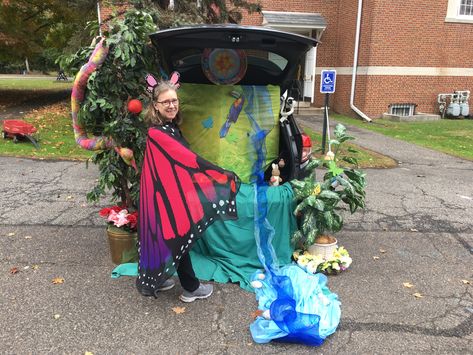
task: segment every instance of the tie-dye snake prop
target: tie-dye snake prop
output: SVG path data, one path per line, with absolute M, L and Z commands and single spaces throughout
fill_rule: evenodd
M 81 103 L 84 99 L 85 91 L 89 77 L 95 71 L 103 64 L 109 52 L 109 48 L 104 45 L 104 37 L 96 46 L 89 59 L 88 63 L 82 66 L 75 79 L 72 90 L 71 99 L 71 110 L 73 127 L 75 139 L 78 145 L 83 148 L 91 151 L 113 149 L 118 153 L 127 164 L 132 166 L 137 170 L 133 155 L 132 149 L 117 146 L 111 137 L 100 136 L 96 136 L 89 138 L 84 126 L 78 120 L 78 113 Z

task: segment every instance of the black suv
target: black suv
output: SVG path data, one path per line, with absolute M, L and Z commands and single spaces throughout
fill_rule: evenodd
M 246 71 L 235 74 L 236 80 L 230 84 L 247 85 L 275 85 L 280 88 L 279 125 L 279 154 L 278 159 L 283 158 L 286 164 L 281 170 L 281 176 L 284 181 L 302 177 L 302 169 L 307 162 L 311 152 L 311 145 L 310 138 L 304 134 L 298 126 L 292 114 L 295 102 L 287 94 L 294 83 L 298 70 L 306 52 L 318 44 L 315 39 L 295 34 L 262 27 L 233 25 L 200 25 L 162 30 L 150 35 L 152 42 L 156 47 L 160 56 L 160 64 L 165 72 L 179 71 L 181 83 L 224 85 L 229 81 L 219 82 L 212 78 L 202 65 L 208 56 L 210 49 L 229 49 L 245 53 Z M 271 176 L 271 163 L 265 170 L 265 177 Z

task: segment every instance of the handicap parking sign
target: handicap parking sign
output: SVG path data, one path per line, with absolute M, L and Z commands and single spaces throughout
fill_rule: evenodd
M 321 75 L 320 92 L 323 93 L 334 93 L 335 91 L 336 75 L 336 70 L 323 70 L 321 71 Z

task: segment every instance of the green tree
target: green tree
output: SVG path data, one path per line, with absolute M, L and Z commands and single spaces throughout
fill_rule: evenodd
M 84 28 L 90 20 L 96 18 L 96 0 L 17 0 L 0 2 L 0 35 L 3 39 L 0 43 L 0 62 L 23 62 L 27 57 L 33 66 L 42 62 L 42 66 L 54 66 L 54 60 L 72 41 L 76 48 L 84 44 L 86 39 L 90 44 L 90 39 L 88 35 L 84 38 Z
M 86 128 L 87 132 L 112 138 L 117 147 L 124 147 L 133 150 L 136 163 L 140 167 L 143 156 L 146 130 L 141 116 L 128 112 L 127 107 L 128 101 L 133 98 L 140 98 L 142 102 L 147 102 L 146 87 L 144 79 L 147 73 L 153 73 L 157 69 L 155 64 L 157 60 L 155 50 L 149 40 L 148 34 L 157 29 L 148 13 L 137 11 L 128 11 L 123 18 L 113 20 L 109 25 L 109 29 L 104 32 L 105 46 L 109 48 L 109 53 L 105 61 L 99 69 L 90 75 L 87 85 L 87 90 L 78 115 L 80 124 Z M 100 174 L 97 185 L 87 194 L 88 201 L 97 201 L 110 189 L 112 193 L 112 198 L 131 209 L 136 208 L 139 192 L 139 172 L 125 162 L 114 149 L 97 151 L 92 158 L 92 162 L 98 165 Z M 73 57 L 63 58 L 63 64 L 67 65 L 69 69 L 78 70 L 79 66 L 85 63 L 95 46 L 90 46 L 79 50 Z
M 50 69 L 54 66 L 54 62 L 60 54 L 66 53 L 70 54 L 91 41 L 90 31 L 98 33 L 97 12 L 97 0 L 16 0 L 12 1 L 0 1 L 0 63 L 22 63 L 27 57 L 32 65 L 38 69 Z M 113 8 L 126 4 L 139 10 L 143 10 L 151 14 L 155 23 L 162 29 L 186 24 L 207 23 L 238 23 L 242 17 L 241 11 L 245 10 L 249 12 L 260 11 L 260 5 L 257 1 L 237 0 L 175 0 L 173 9 L 169 8 L 170 0 L 129 0 L 129 2 L 109 0 L 100 1 L 102 8 L 108 7 Z M 122 15 L 127 10 L 123 10 L 116 15 Z
M 160 29 L 185 25 L 187 24 L 210 23 L 239 23 L 242 18 L 242 11 L 246 11 L 249 13 L 261 11 L 261 6 L 259 2 L 255 0 L 251 1 L 243 0 L 175 0 L 173 7 L 170 7 L 171 0 L 131 0 L 130 2 L 135 8 L 145 10 L 152 15 Z
M 159 62 L 156 51 L 149 39 L 149 34 L 161 28 L 178 26 L 187 23 L 215 22 L 215 17 L 208 15 L 211 8 L 219 19 L 229 19 L 229 15 L 236 16 L 236 8 L 227 9 L 223 0 L 221 10 L 215 7 L 214 2 L 204 0 L 201 7 L 196 6 L 196 1 L 178 1 L 173 9 L 169 9 L 167 5 L 160 1 L 140 1 L 134 2 L 137 9 L 129 8 L 126 12 L 116 13 L 107 24 L 103 34 L 110 53 L 98 71 L 91 75 L 87 84 L 87 91 L 79 113 L 79 121 L 90 133 L 111 137 L 117 146 L 129 148 L 133 150 L 138 172 L 125 163 L 114 149 L 97 152 L 91 160 L 100 167 L 98 183 L 87 196 L 89 201 L 97 201 L 111 189 L 113 200 L 118 200 L 130 209 L 137 208 L 139 193 L 140 170 L 145 146 L 146 129 L 141 116 L 132 114 L 127 111 L 127 102 L 132 98 L 139 98 L 147 106 L 149 100 L 144 79 L 147 73 L 152 73 L 155 77 L 159 77 Z M 91 54 L 93 46 L 81 48 L 74 56 L 61 56 L 60 61 L 61 65 L 70 71 L 77 72 Z M 229 3 L 245 3 L 234 0 Z

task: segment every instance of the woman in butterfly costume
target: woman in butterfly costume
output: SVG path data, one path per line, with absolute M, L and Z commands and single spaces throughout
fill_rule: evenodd
M 197 299 L 207 298 L 212 294 L 213 286 L 199 282 L 194 273 L 189 252 L 195 240 L 199 238 L 208 226 L 218 219 L 237 219 L 237 214 L 235 197 L 239 187 L 238 177 L 233 173 L 222 169 L 210 163 L 191 151 L 178 126 L 182 121 L 179 111 L 179 101 L 176 91 L 178 87 L 176 78 L 172 76 L 170 81 L 156 82 L 152 76 L 147 76 L 147 82 L 153 97 L 146 118 L 150 126 L 148 134 L 141 178 L 140 191 L 139 224 L 140 248 L 139 275 L 136 282 L 139 292 L 146 296 L 156 296 L 157 292 L 167 290 L 174 286 L 174 281 L 170 278 L 176 270 L 183 290 L 180 299 L 184 302 L 191 302 Z

